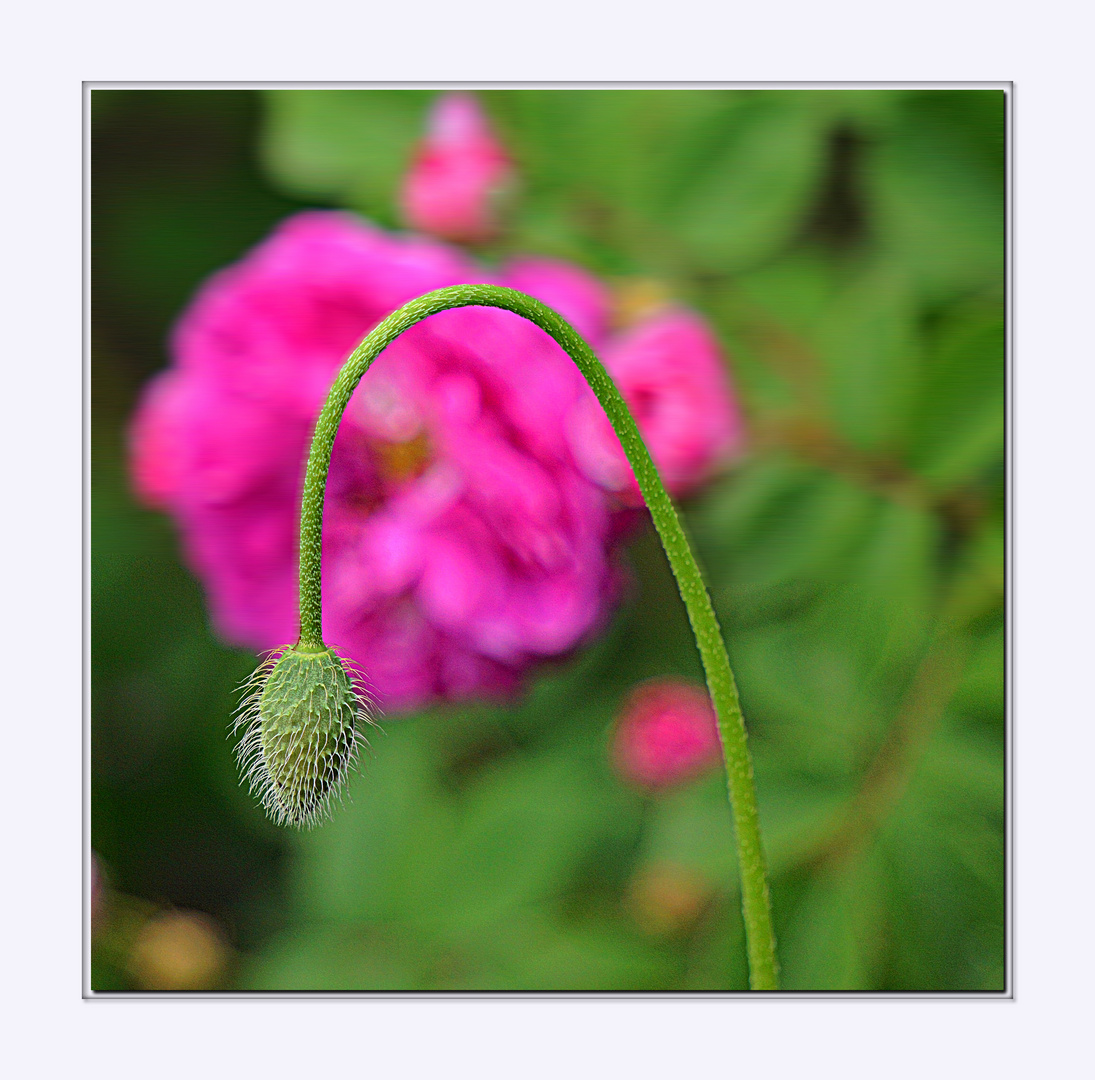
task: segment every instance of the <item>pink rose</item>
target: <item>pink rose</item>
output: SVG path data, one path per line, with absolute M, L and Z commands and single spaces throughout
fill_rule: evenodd
M 648 788 L 662 788 L 693 777 L 721 761 L 721 749 L 715 712 L 705 689 L 678 680 L 666 679 L 646 683 L 636 689 L 626 702 L 617 723 L 611 753 L 617 770 L 629 782 Z
M 325 505 L 323 569 L 325 638 L 360 664 L 381 704 L 397 709 L 514 689 L 530 663 L 570 651 L 603 623 L 615 595 L 608 507 L 602 493 L 574 463 L 565 420 L 588 391 L 569 358 L 540 330 L 516 315 L 493 308 L 442 312 L 404 334 L 373 366 L 352 398 L 336 439 Z M 260 650 L 296 640 L 299 500 L 311 429 L 340 364 L 365 333 L 395 307 L 434 287 L 491 279 L 459 253 L 426 238 L 392 236 L 346 214 L 306 212 L 287 221 L 240 262 L 210 279 L 181 319 L 173 340 L 174 365 L 148 386 L 131 428 L 132 471 L 138 496 L 176 517 L 189 563 L 206 588 L 214 626 L 228 641 Z M 535 293 L 538 279 L 547 302 L 598 340 L 606 320 L 602 288 L 575 267 L 528 259 L 514 268 L 512 279 Z
M 719 347 L 705 321 L 690 311 L 670 307 L 651 315 L 607 344 L 601 358 L 629 406 L 667 489 L 675 496 L 687 494 L 706 480 L 741 447 L 743 433 L 741 418 Z M 587 399 L 580 402 L 569 422 L 573 449 L 587 475 L 608 490 L 616 492 L 625 505 L 642 506 L 641 494 L 614 432 L 595 400 Z
M 467 93 L 449 93 L 436 98 L 429 117 L 427 133 L 419 148 L 403 186 L 402 201 L 406 221 L 414 228 L 454 241 L 477 242 L 489 239 L 496 234 L 495 201 L 510 186 L 513 176 L 509 158 L 493 134 L 478 101 Z

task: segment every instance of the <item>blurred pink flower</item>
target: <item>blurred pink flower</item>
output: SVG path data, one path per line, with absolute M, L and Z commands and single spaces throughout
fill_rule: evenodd
M 643 684 L 632 693 L 622 711 L 615 730 L 612 752 L 615 767 L 624 778 L 642 787 L 661 788 L 692 777 L 721 761 L 721 750 L 715 713 L 705 688 L 678 680 L 666 679 Z
M 404 182 L 402 200 L 405 218 L 412 227 L 450 240 L 472 242 L 488 240 L 496 233 L 495 204 L 499 196 L 510 186 L 513 176 L 508 156 L 493 134 L 488 121 L 475 97 L 464 93 L 448 93 L 436 98 L 429 116 L 427 131 Z
M 601 358 L 628 404 L 667 489 L 677 497 L 695 489 L 740 448 L 743 434 L 741 418 L 719 347 L 707 324 L 697 315 L 681 308 L 667 307 L 647 317 L 605 345 Z M 643 505 L 638 486 L 613 430 L 595 400 L 588 398 L 578 404 L 569 424 L 574 452 L 588 476 L 609 490 L 615 491 L 625 505 Z
M 531 662 L 570 651 L 602 622 L 615 594 L 608 507 L 602 492 L 576 467 L 566 435 L 566 418 L 588 391 L 570 360 L 542 331 L 509 312 L 479 308 L 444 312 L 409 330 L 378 359 L 351 400 L 335 444 L 324 510 L 324 637 L 360 664 L 381 704 L 400 710 L 447 698 L 511 691 Z M 214 627 L 231 642 L 262 650 L 295 640 L 297 633 L 297 515 L 311 429 L 334 375 L 357 341 L 389 311 L 425 291 L 455 283 L 493 280 L 534 293 L 577 325 L 598 349 L 608 316 L 602 287 L 575 267 L 530 258 L 491 278 L 453 249 L 421 237 L 393 236 L 348 215 L 315 211 L 291 218 L 241 261 L 210 279 L 181 319 L 173 339 L 174 365 L 148 386 L 130 431 L 135 491 L 150 505 L 168 510 L 180 525 L 186 557 L 207 591 Z
M 92 933 L 96 933 L 101 927 L 104 908 L 104 894 L 105 890 L 102 875 L 96 854 L 93 850 L 90 854 L 89 873 L 90 924 Z

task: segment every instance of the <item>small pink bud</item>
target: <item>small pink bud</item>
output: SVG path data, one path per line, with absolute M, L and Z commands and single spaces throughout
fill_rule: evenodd
M 661 788 L 696 776 L 721 760 L 721 749 L 715 713 L 706 691 L 697 686 L 677 680 L 668 679 L 650 682 L 638 687 L 627 700 L 617 724 L 612 751 L 615 767 L 624 778 L 642 787 Z
M 495 211 L 496 198 L 509 186 L 513 176 L 510 160 L 492 132 L 488 121 L 476 99 L 465 93 L 449 93 L 435 100 L 428 121 L 427 132 L 403 185 L 402 201 L 405 218 L 413 228 L 455 241 L 478 242 L 492 238 L 498 229 Z
M 94 935 L 102 927 L 105 902 L 103 877 L 96 854 L 91 852 L 89 868 L 90 916 L 91 931 Z

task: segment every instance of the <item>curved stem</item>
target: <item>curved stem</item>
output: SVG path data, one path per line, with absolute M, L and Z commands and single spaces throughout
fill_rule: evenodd
M 547 332 L 575 362 L 602 405 L 625 451 L 664 547 L 693 628 L 718 719 L 737 840 L 751 988 L 767 990 L 778 989 L 778 969 L 764 855 L 760 835 L 753 772 L 737 690 L 713 607 L 685 533 L 627 406 L 602 364 L 582 339 L 560 316 L 533 298 L 511 289 L 489 285 L 461 285 L 431 292 L 406 304 L 374 328 L 348 358 L 334 383 L 316 425 L 308 463 L 301 510 L 300 563 L 300 648 L 323 649 L 321 621 L 321 535 L 324 495 L 332 447 L 341 416 L 358 382 L 379 354 L 404 331 L 424 319 L 443 310 L 468 306 L 498 307 L 523 317 Z

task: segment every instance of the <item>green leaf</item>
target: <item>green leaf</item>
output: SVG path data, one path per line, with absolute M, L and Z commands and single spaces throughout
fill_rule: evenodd
M 875 517 L 876 498 L 851 481 L 786 457 L 756 457 L 689 515 L 689 521 L 714 591 L 729 621 L 753 621 L 755 611 L 772 602 L 774 590 L 789 589 L 808 594 L 833 579 L 846 580 L 842 567 L 848 555 L 858 547 Z
M 944 489 L 971 480 L 1003 459 L 1005 416 L 1005 351 L 1003 315 L 998 304 L 969 304 L 950 313 L 939 330 L 922 376 L 910 448 L 912 465 L 937 488 Z
M 388 223 L 394 219 L 398 183 L 407 169 L 414 144 L 424 134 L 425 114 L 431 92 L 414 90 L 291 89 L 265 91 L 266 119 L 262 134 L 261 154 L 269 176 L 293 195 L 342 202 Z
M 831 300 L 817 328 L 817 346 L 826 374 L 829 409 L 836 426 L 851 443 L 862 449 L 891 449 L 898 442 L 908 412 L 915 397 L 917 371 L 920 359 L 915 297 L 904 274 L 895 265 L 866 264 L 859 274 Z
M 458 930 L 481 930 L 526 908 L 557 896 L 596 828 L 599 804 L 597 783 L 564 754 L 548 754 L 521 760 L 488 776 L 468 795 L 450 842 L 434 849 L 432 862 L 419 881 L 420 892 L 413 905 L 415 921 L 426 925 L 442 924 Z
M 530 175 L 533 189 L 594 189 L 602 196 L 635 209 L 650 209 L 659 192 L 671 184 L 680 164 L 680 143 L 700 124 L 721 113 L 731 92 L 704 90 L 589 90 L 519 91 L 492 92 L 481 96 L 491 106 L 508 145 L 512 146 Z
M 1003 287 L 1004 221 L 1004 93 L 996 90 L 932 91 L 904 95 L 893 126 L 880 135 L 864 177 L 873 209 L 872 220 L 880 245 L 913 272 L 927 295 L 939 299 L 964 291 L 989 287 L 999 292 Z
M 879 832 L 879 848 L 889 865 L 892 944 L 885 984 L 890 989 L 946 990 L 1001 990 L 1003 983 L 1004 935 L 1004 782 L 1003 749 L 999 735 L 975 731 L 954 714 L 946 713 L 931 740 L 896 809 Z
M 742 269 L 778 252 L 798 231 L 823 168 L 829 116 L 819 99 L 811 93 L 754 91 L 743 97 L 729 99 L 722 113 L 713 117 L 696 133 L 689 153 L 682 154 L 679 181 L 666 191 L 666 222 L 701 263 L 723 271 Z
M 436 968 L 444 966 L 445 950 L 439 943 L 405 933 L 355 927 L 315 925 L 303 927 L 279 936 L 246 963 L 238 979 L 238 987 L 243 990 L 292 992 L 311 991 L 407 991 L 436 988 Z
M 864 734 L 876 727 L 880 706 L 861 669 L 849 652 L 819 635 L 812 615 L 739 632 L 730 644 L 731 659 L 741 690 L 743 710 L 752 728 L 789 769 L 836 778 L 854 776 L 862 754 Z
M 1003 720 L 1005 703 L 1005 639 L 1004 628 L 1002 624 L 978 639 L 972 650 L 962 681 L 953 700 L 954 707 L 965 713 L 999 723 Z
M 693 933 L 688 945 L 685 960 L 686 966 L 679 983 L 674 989 L 689 991 L 724 991 L 739 992 L 748 990 L 749 982 L 743 919 L 739 900 L 732 897 L 724 903 L 716 904 Z
M 782 966 L 782 988 L 789 991 L 851 991 L 871 989 L 872 972 L 881 948 L 884 905 L 881 877 L 875 859 L 864 858 L 835 876 L 825 875 L 809 881 L 789 917 L 779 930 Z
M 583 992 L 657 991 L 672 988 L 679 969 L 672 954 L 614 921 L 606 919 L 561 922 L 535 911 L 495 929 L 475 947 L 480 970 L 465 979 L 466 989 L 502 991 Z
M 777 328 L 811 339 L 821 319 L 828 310 L 834 296 L 846 275 L 840 267 L 814 249 L 796 249 L 793 253 L 737 276 L 733 280 L 734 292 L 753 307 L 753 317 L 764 312 L 769 322 L 769 339 Z M 769 342 L 769 350 L 775 348 L 776 344 Z M 747 318 L 749 313 L 743 313 L 741 318 Z
M 948 712 L 926 751 L 910 791 L 913 799 L 922 794 L 927 805 L 933 806 L 942 817 L 956 819 L 967 814 L 977 817 L 990 816 L 998 821 L 1002 820 L 1004 801 L 1004 753 L 1003 742 L 999 735 L 970 728 L 956 717 Z
M 936 563 L 940 529 L 936 516 L 922 509 L 899 502 L 879 500 L 874 528 L 868 533 L 856 558 L 847 564 L 847 584 L 829 593 L 830 607 L 825 620 L 835 641 L 846 645 L 862 662 L 864 672 L 886 671 L 894 666 L 904 671 L 921 650 L 936 601 L 938 574 Z
M 851 795 L 852 789 L 848 781 L 832 782 L 812 775 L 789 771 L 782 756 L 772 754 L 766 745 L 758 742 L 754 755 L 762 830 L 770 876 L 774 878 L 793 868 L 805 852 L 812 851 L 828 834 L 834 820 Z
M 666 863 L 694 870 L 722 892 L 738 881 L 732 820 L 725 780 L 720 770 L 718 774 L 702 778 L 657 796 L 652 802 L 642 850 L 642 861 L 649 863 Z
M 332 819 L 321 828 L 299 836 L 298 904 L 307 918 L 327 921 L 398 920 L 422 887 L 423 863 L 429 863 L 434 848 L 450 845 L 456 827 L 437 785 L 436 766 L 422 718 L 414 718 L 386 724 L 386 732 L 368 735 L 376 751 L 364 753 L 358 775 L 351 780 L 345 806 L 337 808 Z

